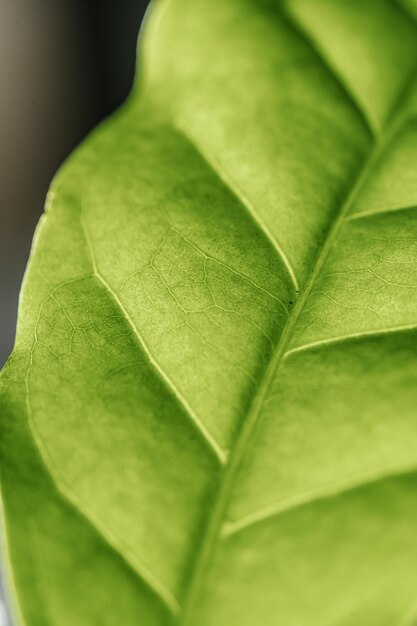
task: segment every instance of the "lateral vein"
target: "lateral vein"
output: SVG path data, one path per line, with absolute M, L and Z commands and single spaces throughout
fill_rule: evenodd
M 414 464 L 408 467 L 388 468 L 387 471 L 376 470 L 354 477 L 350 477 L 335 483 L 326 485 L 316 489 L 298 494 L 263 508 L 237 520 L 237 521 L 225 523 L 222 529 L 222 538 L 226 539 L 255 525 L 281 515 L 302 507 L 311 505 L 319 501 L 338 497 L 355 490 L 359 489 L 391 479 L 412 474 L 416 472 L 417 466 Z
M 99 271 L 96 261 L 94 251 L 88 229 L 81 215 L 80 218 L 81 225 L 85 236 L 91 259 L 95 276 L 112 297 L 115 302 L 127 320 L 140 346 L 147 356 L 150 362 L 174 396 L 208 444 L 210 449 L 214 452 L 220 463 L 224 465 L 226 461 L 226 453 L 195 412 L 189 403 L 172 380 L 167 375 L 155 358 L 142 337 L 139 333 L 131 317 L 118 296 Z
M 50 297 L 54 298 L 53 292 L 40 305 L 34 328 L 34 338 L 29 357 L 29 362 L 25 378 L 26 409 L 30 428 L 41 459 L 48 473 L 50 468 L 53 470 L 51 476 L 57 490 L 74 509 L 80 515 L 99 532 L 104 542 L 119 555 L 122 559 L 162 602 L 174 615 L 180 610 L 178 601 L 168 588 L 152 573 L 150 569 L 125 546 L 115 537 L 92 511 L 86 502 L 77 496 L 65 483 L 60 477 L 49 451 L 40 433 L 35 419 L 34 419 L 30 397 L 29 377 L 33 363 L 33 354 L 38 343 L 37 329 L 44 306 Z
M 353 333 L 312 342 L 295 347 L 289 350 L 284 354 L 283 358 L 287 358 L 295 353 L 306 351 L 335 343 L 341 343 L 346 341 L 395 333 L 398 332 L 404 332 L 410 330 L 417 330 L 417 324 L 409 324 L 407 325 L 402 325 L 383 328 L 379 328 L 363 332 Z
M 176 130 L 184 136 L 184 137 L 197 151 L 234 196 L 245 209 L 251 218 L 265 235 L 270 243 L 273 247 L 284 265 L 296 292 L 299 292 L 299 284 L 295 272 L 289 259 L 282 247 L 266 225 L 260 219 L 253 207 L 250 201 L 244 193 L 231 178 L 224 168 L 214 156 L 204 147 L 197 140 L 191 133 L 189 129 L 186 130 L 184 120 L 181 124 L 178 120 L 175 123 Z
M 286 2 L 280 6 L 289 5 L 286 9 L 281 8 L 280 15 L 292 29 L 309 47 L 321 64 L 329 73 L 343 91 L 348 101 L 354 107 L 361 117 L 366 125 L 373 137 L 378 136 L 381 132 L 381 127 L 378 121 L 374 116 L 363 104 L 353 91 L 349 84 L 332 63 L 330 59 L 317 39 L 307 31 L 298 18 L 291 12 L 290 3 Z
M 353 221 L 366 218 L 390 213 L 394 213 L 402 211 L 413 210 L 417 207 L 417 197 L 414 204 L 410 203 L 406 203 L 403 205 L 397 205 L 387 206 L 376 209 L 365 211 L 356 212 L 351 214 L 347 219 L 347 221 Z

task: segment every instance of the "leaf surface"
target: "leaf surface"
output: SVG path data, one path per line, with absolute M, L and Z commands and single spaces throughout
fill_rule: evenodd
M 141 42 L 139 78 L 127 105 L 79 148 L 55 180 L 36 238 L 22 294 L 16 348 L 1 376 L 1 483 L 11 582 L 23 622 L 30 626 L 114 625 L 174 626 L 300 626 L 412 626 L 417 582 L 417 418 L 417 210 L 417 33 L 412 1 L 399 4 L 383 0 L 261 0 L 162 0 L 153 6 Z

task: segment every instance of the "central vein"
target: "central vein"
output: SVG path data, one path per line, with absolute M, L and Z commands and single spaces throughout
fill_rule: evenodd
M 178 626 L 195 626 L 195 612 L 198 607 L 201 592 L 205 579 L 209 564 L 221 538 L 222 530 L 230 498 L 240 466 L 249 442 L 259 421 L 263 405 L 273 381 L 286 354 L 289 343 L 298 320 L 308 298 L 318 278 L 350 211 L 371 173 L 375 163 L 380 157 L 397 127 L 396 123 L 392 124 L 385 136 L 375 142 L 356 179 L 331 228 L 310 276 L 293 310 L 286 326 L 277 344 L 249 410 L 244 424 L 231 454 L 228 462 L 223 471 L 223 478 L 208 526 L 205 534 L 188 589 L 183 609 L 178 620 Z

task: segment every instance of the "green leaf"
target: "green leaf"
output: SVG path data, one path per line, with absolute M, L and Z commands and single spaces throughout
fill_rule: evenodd
M 417 34 L 413 1 L 363 0 L 159 0 L 151 10 L 140 47 L 139 79 L 125 108 L 95 132 L 68 162 L 54 183 L 36 238 L 21 298 L 16 348 L 1 376 L 1 476 L 5 533 L 16 608 L 26 626 L 237 626 L 411 626 L 416 619 L 417 559 L 417 181 Z

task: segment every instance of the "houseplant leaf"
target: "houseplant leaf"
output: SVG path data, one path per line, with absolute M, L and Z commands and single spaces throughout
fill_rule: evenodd
M 124 109 L 95 132 L 68 162 L 55 181 L 38 231 L 22 294 L 16 347 L 1 377 L 1 483 L 10 575 L 22 621 L 29 626 L 115 624 L 154 626 L 252 626 L 299 625 L 412 626 L 417 581 L 416 416 L 417 234 L 415 164 L 417 160 L 417 38 L 411 3 L 398 4 L 380 0 L 261 0 L 164 0 L 153 6 L 141 45 L 139 81 Z

